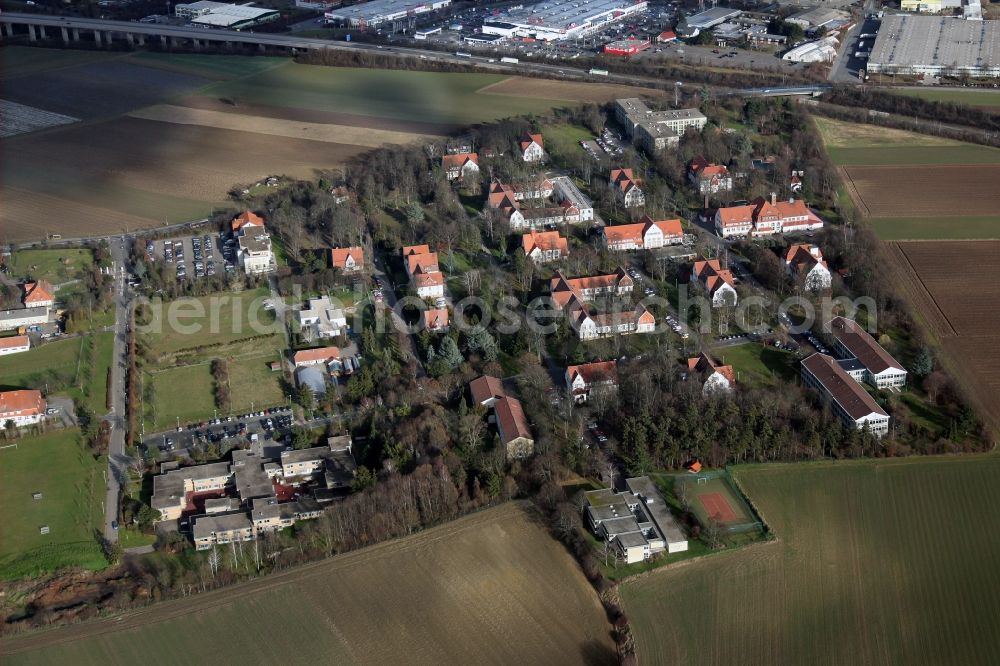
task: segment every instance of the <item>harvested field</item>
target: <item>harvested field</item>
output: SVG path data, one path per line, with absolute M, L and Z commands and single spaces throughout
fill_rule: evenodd
M 254 133 L 296 139 L 370 147 L 376 147 L 386 144 L 406 144 L 429 137 L 424 135 L 365 127 L 318 123 L 310 123 L 299 120 L 287 120 L 170 105 L 156 105 L 129 113 L 131 117 L 155 121 Z
M 79 121 L 76 118 L 46 111 L 6 100 L 0 100 L 0 138 L 7 137 L 56 126 L 69 124 Z
M 607 619 L 597 597 L 568 553 L 539 526 L 521 503 L 509 503 L 406 538 L 272 575 L 250 583 L 181 600 L 162 603 L 127 615 L 6 640 L 0 647 L 5 665 L 28 664 L 170 664 L 188 660 L 192 654 L 217 656 L 222 663 L 285 663 L 292 654 L 296 663 L 406 664 L 617 664 Z
M 736 475 L 778 540 L 697 560 L 683 566 L 657 570 L 622 585 L 621 594 L 632 625 L 640 664 L 850 664 L 859 666 L 893 664 L 985 664 L 1000 661 L 1000 636 L 993 630 L 1000 615 L 1000 575 L 996 567 L 1000 546 L 994 534 L 1000 526 L 1000 506 L 995 501 L 995 481 L 1000 471 L 1000 458 L 991 455 L 882 461 L 762 466 L 736 469 Z
M 621 97 L 653 96 L 664 96 L 666 92 L 647 88 L 613 84 L 598 84 L 568 81 L 558 81 L 528 77 L 513 76 L 475 91 L 480 94 L 544 98 L 575 102 L 584 102 L 605 103 Z
M 963 224 L 959 216 L 978 216 L 994 214 L 1000 207 L 1000 190 L 995 185 L 1000 182 L 1000 161 L 996 164 L 972 166 L 917 165 L 909 166 L 841 166 L 845 181 L 857 205 L 869 217 L 942 216 L 956 219 L 939 221 L 942 227 Z M 946 228 L 940 231 L 946 239 L 949 233 Z

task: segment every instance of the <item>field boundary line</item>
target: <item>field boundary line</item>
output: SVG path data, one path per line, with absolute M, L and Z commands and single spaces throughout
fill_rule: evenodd
M 869 218 L 873 217 L 870 209 L 858 190 L 856 185 L 848 170 L 848 166 L 840 166 L 839 169 L 847 186 L 849 196 L 859 208 L 863 209 L 864 213 L 864 217 Z
M 18 645 L 10 645 L 19 634 L 7 635 L 0 644 L 0 656 L 15 655 L 45 647 L 64 644 L 150 624 L 157 624 L 184 616 L 227 605 L 251 595 L 267 592 L 287 584 L 301 583 L 317 576 L 329 574 L 328 569 L 346 565 L 350 567 L 367 564 L 367 559 L 381 551 L 393 552 L 401 546 L 406 550 L 423 547 L 426 543 L 452 538 L 458 533 L 479 527 L 484 519 L 498 521 L 518 512 L 525 512 L 529 521 L 534 522 L 530 502 L 523 500 L 513 500 L 468 514 L 438 525 L 366 547 L 338 554 L 249 580 L 189 596 L 152 603 L 146 606 L 68 626 L 56 627 L 35 632 L 25 632 L 23 642 Z
M 896 255 L 896 261 L 889 260 L 888 265 L 897 267 L 897 271 L 902 279 L 899 281 L 903 297 L 907 300 L 913 312 L 913 316 L 922 322 L 937 340 L 940 347 L 940 338 L 959 335 L 953 325 L 922 281 L 918 273 L 904 250 L 897 241 L 885 243 L 890 253 Z

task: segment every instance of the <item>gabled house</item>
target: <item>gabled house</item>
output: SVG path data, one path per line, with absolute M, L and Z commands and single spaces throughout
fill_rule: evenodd
M 707 394 L 722 391 L 730 391 L 735 384 L 735 373 L 730 365 L 717 365 L 705 352 L 696 357 L 688 359 L 687 365 L 689 373 L 700 375 L 703 379 L 703 393 Z
M 474 177 L 479 174 L 480 170 L 478 163 L 478 153 L 459 153 L 453 154 L 443 155 L 441 159 L 442 168 L 448 181 L 461 181 L 468 177 Z
M 436 299 L 444 296 L 444 286 L 445 282 L 444 275 L 439 272 L 425 272 L 419 271 L 413 274 L 412 281 L 416 289 L 417 296 L 421 298 Z
M 533 230 L 522 236 L 522 248 L 526 257 L 536 263 L 542 263 L 566 258 L 569 254 L 568 245 L 568 239 L 560 236 L 558 231 L 538 232 Z
M 635 177 L 631 168 L 616 168 L 611 170 L 609 179 L 609 183 L 614 191 L 616 196 L 623 204 L 627 208 L 640 207 L 644 205 L 644 194 L 640 187 L 641 181 Z
M 8 421 L 12 421 L 16 427 L 22 427 L 37 424 L 44 418 L 47 404 L 40 391 L 36 390 L 13 390 L 0 392 L 0 428 L 5 427 Z
M 803 232 L 823 228 L 824 222 L 809 209 L 802 200 L 790 199 L 786 201 L 778 201 L 774 193 L 769 199 L 760 197 L 745 205 L 718 208 L 714 220 L 717 233 L 720 237 L 745 236 L 752 237 L 783 233 Z
M 594 362 L 566 367 L 565 380 L 566 387 L 572 394 L 575 402 L 579 404 L 587 402 L 590 396 L 595 393 L 616 390 L 618 384 L 617 361 Z
M 737 294 L 733 277 L 731 271 L 722 269 L 719 259 L 703 260 L 695 261 L 691 271 L 690 282 L 699 284 L 711 298 L 713 307 L 717 307 L 725 305 L 737 305 Z
M 341 356 L 340 349 L 335 346 L 323 347 L 296 351 L 292 358 L 293 364 L 296 368 L 327 364 L 332 361 L 339 360 Z
M 0 356 L 18 353 L 25 352 L 30 350 L 30 338 L 26 335 L 16 335 L 18 336 L 0 337 Z
M 508 460 L 526 458 L 532 454 L 534 442 L 532 433 L 520 401 L 510 396 L 502 396 L 496 400 L 493 406 L 495 412 L 497 428 L 501 444 L 504 448 Z
M 470 382 L 469 386 L 472 403 L 491 408 L 498 398 L 506 396 L 506 392 L 500 379 L 489 375 L 483 375 Z
M 786 268 L 794 280 L 799 281 L 807 291 L 819 291 L 831 288 L 832 280 L 830 271 L 819 247 L 807 244 L 800 244 L 789 247 L 785 257 Z
M 426 309 L 423 313 L 423 322 L 425 329 L 436 333 L 441 332 L 447 332 L 449 325 L 449 311 L 445 308 Z
M 574 323 L 580 340 L 590 340 L 618 335 L 642 334 L 655 332 L 655 318 L 641 303 L 633 310 L 599 314 L 590 312 L 587 307 L 582 307 L 573 316 Z
M 703 157 L 699 156 L 692 160 L 688 170 L 688 179 L 701 195 L 732 191 L 733 186 L 733 178 L 726 166 L 709 162 Z
M 555 307 L 563 309 L 575 302 L 582 304 L 592 301 L 601 295 L 623 295 L 631 293 L 634 287 L 634 281 L 623 268 L 619 268 L 615 273 L 611 274 L 591 276 L 569 279 L 560 272 L 550 280 L 550 291 Z
M 425 245 L 407 246 L 402 249 L 405 268 L 417 293 L 420 298 L 438 298 L 444 296 L 444 286 L 445 282 L 444 275 L 439 271 L 438 256 L 436 252 L 431 252 L 429 246 Z
M 258 227 L 262 228 L 265 226 L 263 218 L 250 211 L 245 211 L 234 218 L 231 222 L 231 231 L 235 233 L 240 231 L 246 227 Z
M 55 300 L 52 285 L 47 282 L 39 280 L 34 282 L 24 282 L 23 287 L 24 292 L 23 303 L 25 308 L 32 308 L 43 307 L 47 309 L 53 307 Z
M 362 247 L 358 246 L 343 248 L 333 248 L 331 251 L 331 264 L 333 268 L 338 270 L 342 273 L 347 274 L 357 273 L 364 269 L 365 261 L 364 251 Z
M 656 221 L 646 214 L 636 223 L 623 225 L 605 226 L 601 228 L 602 241 L 609 250 L 618 251 L 644 249 L 654 249 L 683 242 L 683 232 L 680 219 L 673 219 Z
M 834 351 L 843 359 L 855 359 L 864 367 L 863 380 L 878 389 L 897 389 L 906 386 L 907 370 L 868 333 L 856 321 L 842 317 L 836 317 L 830 321 L 830 329 L 835 341 Z
M 543 135 L 539 133 L 537 134 L 526 134 L 519 143 L 523 162 L 535 162 L 540 161 L 545 157 Z

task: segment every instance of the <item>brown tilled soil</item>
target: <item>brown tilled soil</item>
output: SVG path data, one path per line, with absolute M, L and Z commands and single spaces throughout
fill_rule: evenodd
M 927 165 L 894 166 L 846 166 L 841 168 L 852 196 L 866 214 L 873 217 L 972 216 L 994 215 L 1000 206 L 1000 165 Z
M 663 96 L 664 92 L 659 90 L 615 84 L 600 84 L 542 79 L 514 76 L 479 89 L 476 93 L 541 98 L 568 101 L 605 103 L 617 98 L 643 96 Z
M 994 278 L 997 259 L 1000 255 L 1000 241 L 926 241 L 887 243 L 890 270 L 888 274 L 909 301 L 930 332 L 936 337 L 945 353 L 944 363 L 967 390 L 979 409 L 996 427 L 1000 427 L 1000 284 Z

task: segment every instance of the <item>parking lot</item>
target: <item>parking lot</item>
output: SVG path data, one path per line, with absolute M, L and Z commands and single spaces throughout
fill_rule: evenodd
M 292 410 L 287 407 L 234 416 L 224 417 L 193 424 L 181 425 L 173 431 L 146 436 L 142 442 L 145 449 L 158 448 L 162 456 L 188 455 L 213 443 L 228 448 L 255 441 L 268 442 L 279 442 L 289 434 L 293 425 Z
M 237 241 L 221 234 L 208 233 L 174 239 L 158 240 L 150 240 L 146 242 L 146 250 L 147 258 L 154 262 L 164 262 L 174 268 L 176 277 L 180 280 L 210 277 L 224 272 L 228 274 L 236 270 L 237 262 Z

